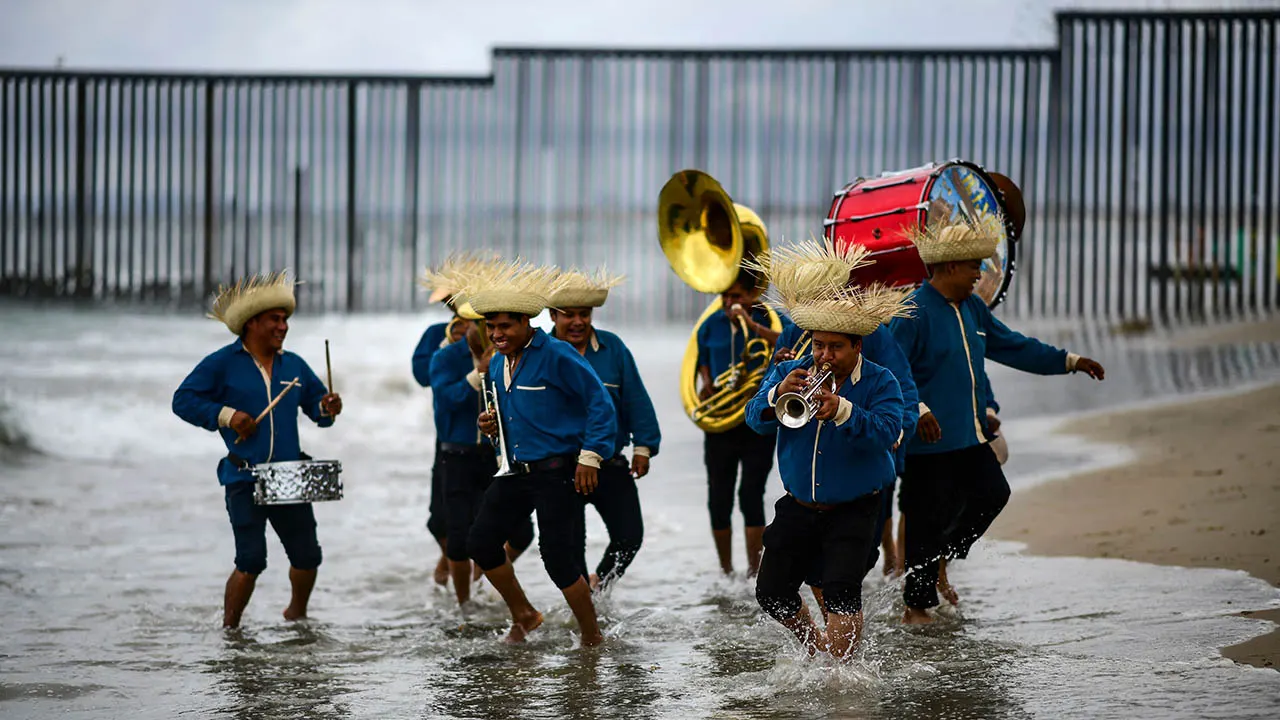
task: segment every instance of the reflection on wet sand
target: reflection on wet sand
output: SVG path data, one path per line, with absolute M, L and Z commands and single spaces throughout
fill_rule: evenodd
M 351 717 L 348 705 L 340 698 L 354 691 L 334 669 L 335 665 L 329 655 L 343 656 L 343 648 L 306 623 L 295 623 L 283 631 L 284 639 L 257 640 L 254 633 L 245 630 L 227 631 L 225 645 L 220 656 L 207 662 L 207 672 L 218 677 L 214 685 L 226 695 L 227 702 L 218 709 L 223 716 L 247 720 L 263 718 L 306 718 L 314 720 L 339 720 Z

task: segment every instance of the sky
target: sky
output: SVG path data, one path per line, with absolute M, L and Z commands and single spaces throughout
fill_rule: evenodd
M 1280 7 L 1280 0 L 593 0 L 249 0 L 0 0 L 0 67 L 51 68 L 59 64 L 73 69 L 486 75 L 493 46 L 708 47 L 1042 47 L 1054 45 L 1054 9 Z

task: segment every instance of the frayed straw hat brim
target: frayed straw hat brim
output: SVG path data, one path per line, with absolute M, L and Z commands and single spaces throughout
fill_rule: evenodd
M 467 301 L 475 312 L 483 316 L 494 313 L 517 313 L 532 317 L 538 315 L 547 305 L 547 299 L 539 294 L 509 290 L 478 291 L 467 296 Z
M 856 307 L 837 301 L 819 301 L 811 303 L 801 303 L 790 307 L 792 321 L 800 328 L 812 332 L 830 332 L 862 336 L 871 335 L 881 324 L 881 319 Z
M 552 296 L 549 303 L 549 307 L 561 308 L 596 307 L 602 306 L 607 299 L 609 290 L 605 289 L 570 288 L 559 292 Z
M 254 317 L 269 310 L 282 309 L 290 316 L 296 311 L 296 301 L 294 290 L 294 282 L 288 279 L 284 271 L 242 279 L 233 286 L 221 288 L 208 317 L 221 321 L 235 335 L 240 335 L 245 324 Z

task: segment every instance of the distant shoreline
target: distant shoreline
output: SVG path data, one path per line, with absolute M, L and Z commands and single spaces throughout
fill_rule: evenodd
M 1093 441 L 1131 445 L 1139 456 L 1132 462 L 1037 485 L 1016 493 L 991 530 L 992 537 L 1026 543 L 1029 553 L 1047 556 L 1111 557 L 1164 565 L 1238 569 L 1280 588 L 1280 382 L 1247 392 L 1072 419 L 1059 431 Z M 1270 632 L 1247 642 L 1221 649 L 1224 656 L 1237 662 L 1280 670 L 1280 629 L 1273 625 Z M 1224 337 L 1200 338 L 1208 344 L 1265 340 L 1280 334 L 1280 321 L 1233 329 Z M 1244 616 L 1280 623 L 1280 610 L 1245 611 Z

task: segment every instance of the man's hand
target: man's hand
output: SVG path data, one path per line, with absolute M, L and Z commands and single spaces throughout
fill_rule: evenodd
M 633 453 L 631 467 L 633 477 L 640 478 L 648 474 L 650 466 L 650 458 L 646 456 Z
M 229 425 L 238 435 L 241 440 L 247 438 L 255 433 L 257 425 L 253 417 L 242 411 L 236 411 L 230 421 Z
M 493 353 L 494 348 L 491 344 L 481 355 L 477 356 L 473 354 L 473 363 L 475 370 L 478 374 L 488 374 L 490 363 Z
M 1002 423 L 996 414 L 989 412 L 987 415 L 987 424 L 990 431 L 993 435 L 998 432 Z
M 479 415 L 477 421 L 477 426 L 483 434 L 491 438 L 496 437 L 498 429 L 497 420 L 490 412 L 484 412 Z
M 774 355 L 772 362 L 775 364 L 795 359 L 795 355 L 791 348 L 785 347 L 778 347 Z
M 814 419 L 822 421 L 828 421 L 834 419 L 839 409 L 839 405 L 840 395 L 826 390 L 819 390 L 813 397 L 818 404 L 818 411 L 813 415 Z
M 934 443 L 939 441 L 943 435 L 940 426 L 932 412 L 928 412 L 920 417 L 917 427 L 917 433 L 926 443 Z
M 731 306 L 727 313 L 730 320 L 736 325 L 737 320 L 740 316 L 747 324 L 750 328 L 754 323 L 747 309 L 737 304 Z
M 1075 370 L 1086 374 L 1095 379 L 1100 381 L 1104 380 L 1105 374 L 1104 368 L 1097 362 L 1089 358 L 1081 357 L 1076 363 Z
M 799 392 L 803 390 L 809 378 L 809 371 L 804 368 L 796 368 L 787 375 L 776 387 L 774 394 L 775 400 L 785 394 L 792 392 Z
M 581 494 L 587 495 L 594 491 L 598 484 L 598 470 L 599 469 L 578 463 L 574 481 L 576 490 Z
M 329 393 L 322 398 L 320 402 L 321 409 L 324 414 L 335 417 L 341 413 L 343 408 L 342 401 L 339 395 L 335 393 Z

